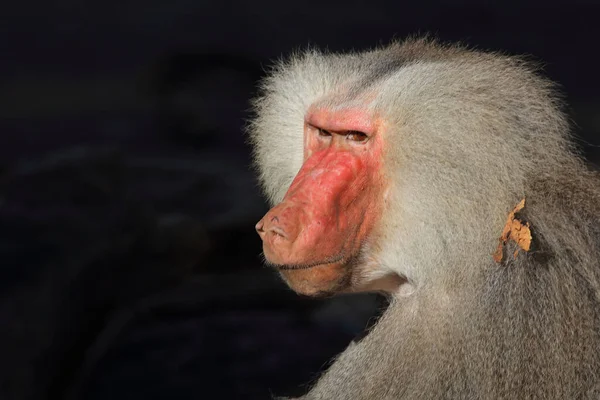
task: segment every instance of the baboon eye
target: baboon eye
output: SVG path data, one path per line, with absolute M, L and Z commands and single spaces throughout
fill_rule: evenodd
M 328 137 L 332 136 L 332 134 L 328 131 L 321 128 L 318 128 L 318 132 L 319 136 Z
M 348 131 L 345 136 L 347 140 L 349 140 L 357 142 L 364 142 L 368 140 L 369 138 L 365 133 L 358 131 Z

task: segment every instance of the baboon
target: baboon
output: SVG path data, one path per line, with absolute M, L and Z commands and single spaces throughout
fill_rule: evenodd
M 329 54 L 313 50 L 297 54 L 277 65 L 263 83 L 249 130 L 261 183 L 273 207 L 257 225 L 266 260 L 297 293 L 314 296 L 361 291 L 381 291 L 390 297 L 390 306 L 365 338 L 342 353 L 302 399 L 567 399 L 600 398 L 600 176 L 586 166 L 575 145 L 555 87 L 525 58 L 482 52 L 425 39 L 412 39 L 363 53 Z

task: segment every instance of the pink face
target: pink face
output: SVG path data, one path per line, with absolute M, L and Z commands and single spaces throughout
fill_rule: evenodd
M 263 251 L 267 261 L 276 267 L 290 286 L 299 293 L 313 295 L 347 289 L 360 251 L 367 238 L 372 236 L 376 222 L 381 214 L 384 187 L 382 169 L 382 149 L 381 124 L 363 109 L 350 109 L 335 111 L 312 107 L 306 115 L 304 133 L 304 163 L 291 185 L 282 202 L 270 210 L 255 227 L 263 241 Z

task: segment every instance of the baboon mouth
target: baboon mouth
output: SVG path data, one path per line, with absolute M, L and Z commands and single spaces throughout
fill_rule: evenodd
M 317 264 L 315 265 L 273 265 L 274 268 L 278 270 L 304 270 L 313 268 L 324 264 Z
M 338 256 L 332 260 L 313 262 L 315 263 L 299 264 L 275 264 L 267 262 L 270 266 L 280 271 L 301 270 L 305 270 L 313 268 L 321 267 L 330 266 L 334 264 L 343 264 L 343 256 Z

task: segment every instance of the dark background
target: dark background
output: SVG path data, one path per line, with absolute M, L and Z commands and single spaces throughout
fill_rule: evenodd
M 255 180 L 242 129 L 257 81 L 271 61 L 309 44 L 335 51 L 368 48 L 416 33 L 430 33 L 443 40 L 460 41 L 481 48 L 531 56 L 544 63 L 545 73 L 561 84 L 582 150 L 591 161 L 600 162 L 600 87 L 598 53 L 600 5 L 598 1 L 513 1 L 493 2 L 470 0 L 416 2 L 228 1 L 177 0 L 25 1 L 3 4 L 0 14 L 0 268 L 0 399 L 199 399 L 267 399 L 271 393 L 296 396 L 379 312 L 385 301 L 369 295 L 316 301 L 297 297 L 269 270 L 261 265 L 260 242 L 252 227 L 266 209 Z

